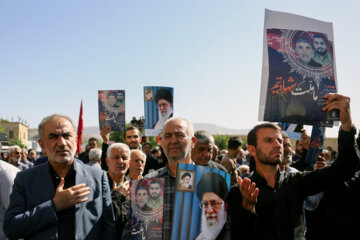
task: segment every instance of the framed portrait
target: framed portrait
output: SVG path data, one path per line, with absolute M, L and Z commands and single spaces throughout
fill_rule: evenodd
M 154 97 L 153 99 L 153 89 L 145 89 L 144 92 L 144 100 L 147 101 L 153 101 Z
M 195 171 L 185 170 L 179 170 L 179 176 L 177 184 L 177 191 L 194 192 L 194 185 L 196 176 L 196 172 Z

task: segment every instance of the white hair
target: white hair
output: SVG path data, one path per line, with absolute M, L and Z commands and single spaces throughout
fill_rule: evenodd
M 129 146 L 123 143 L 114 143 L 110 145 L 107 150 L 107 157 L 110 158 L 112 149 L 116 148 L 118 149 L 123 148 L 129 152 L 130 154 L 130 150 Z
M 96 162 L 100 159 L 102 154 L 102 150 L 99 148 L 94 148 L 90 150 L 89 153 L 89 160 L 92 162 Z

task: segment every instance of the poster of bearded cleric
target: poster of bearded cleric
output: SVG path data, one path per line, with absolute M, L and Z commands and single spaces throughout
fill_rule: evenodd
M 265 16 L 264 44 L 262 84 L 259 116 L 259 120 L 274 122 L 296 123 L 309 125 L 318 124 L 320 121 L 328 126 L 332 126 L 334 121 L 339 120 L 338 112 L 334 111 L 329 114 L 321 110 L 325 105 L 326 101 L 323 97 L 327 94 L 337 92 L 337 88 L 335 64 L 334 46 L 332 24 L 291 14 L 275 12 L 267 10 Z
M 175 240 L 199 239 L 226 239 L 228 233 L 225 231 L 226 227 L 227 211 L 225 201 L 230 188 L 230 175 L 220 170 L 208 167 L 196 165 L 179 163 L 177 168 L 176 187 L 174 210 L 172 230 L 172 234 L 171 239 Z
M 167 120 L 173 116 L 173 111 L 174 107 L 173 102 L 174 97 L 173 92 L 173 88 L 169 87 L 146 86 L 144 89 L 144 97 L 145 119 L 145 136 L 157 136 L 160 132 L 164 124 Z
M 131 206 L 130 210 L 131 222 L 131 234 L 130 239 L 138 240 L 147 239 L 159 240 L 162 239 L 163 208 L 164 186 L 164 178 L 154 178 L 152 179 L 143 179 L 139 180 L 131 181 L 130 192 Z
M 124 131 L 125 127 L 125 90 L 99 90 L 98 93 L 99 117 L 99 123 L 100 131 L 105 124 L 110 126 L 112 131 Z

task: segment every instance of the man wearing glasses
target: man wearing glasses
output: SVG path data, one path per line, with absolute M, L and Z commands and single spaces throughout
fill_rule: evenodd
M 228 192 L 228 187 L 224 178 L 220 175 L 214 172 L 208 172 L 202 175 L 197 185 L 197 191 L 196 191 L 198 198 L 201 200 L 200 205 L 201 210 L 202 208 L 201 228 L 201 232 L 196 239 L 198 240 L 207 239 L 227 239 L 226 236 L 225 225 L 227 217 L 226 210 L 226 204 L 223 199 L 226 199 Z

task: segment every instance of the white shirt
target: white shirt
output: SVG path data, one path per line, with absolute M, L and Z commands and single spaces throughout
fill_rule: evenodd
M 0 160 L 0 239 L 6 239 L 6 238 L 3 231 L 4 218 L 5 212 L 9 205 L 10 200 L 10 196 L 14 182 L 14 179 L 16 175 L 20 170 L 14 166 L 2 160 Z

